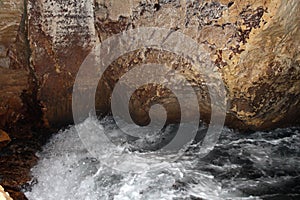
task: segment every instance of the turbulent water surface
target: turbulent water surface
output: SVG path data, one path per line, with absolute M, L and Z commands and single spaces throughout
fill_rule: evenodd
M 113 199 L 118 200 L 158 200 L 162 199 L 169 200 L 201 199 L 214 200 L 223 199 L 300 199 L 300 150 L 299 146 L 300 138 L 299 128 L 278 129 L 270 132 L 257 132 L 250 134 L 241 134 L 225 128 L 222 133 L 218 143 L 210 154 L 204 158 L 199 157 L 199 144 L 192 144 L 183 156 L 175 161 L 159 161 L 160 155 L 150 153 L 151 148 L 157 147 L 156 142 L 162 139 L 157 136 L 165 133 L 153 134 L 143 130 L 144 138 L 139 140 L 123 138 L 111 119 L 99 120 L 89 119 L 79 126 L 81 130 L 87 133 L 101 130 L 112 137 L 118 138 L 119 147 L 112 147 L 98 140 L 98 159 L 94 158 L 86 149 L 78 135 L 74 126 L 55 135 L 39 154 L 40 160 L 37 166 L 31 169 L 34 177 L 31 183 L 31 188 L 24 192 L 29 200 L 72 200 L 76 199 L 81 200 Z M 132 149 L 144 147 L 148 151 L 133 153 Z M 139 131 L 139 127 L 129 126 L 130 131 Z M 173 131 L 172 127 L 165 130 L 166 136 Z M 136 172 L 133 163 L 144 170 Z M 119 157 L 114 157 L 112 153 L 117 151 L 121 152 Z M 124 170 L 115 169 L 121 163 Z M 125 141 L 131 141 L 129 145 Z M 131 156 L 136 154 L 141 156 Z

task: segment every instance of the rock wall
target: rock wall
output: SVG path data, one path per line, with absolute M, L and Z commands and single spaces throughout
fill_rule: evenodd
M 118 33 L 140 27 L 153 27 L 168 28 L 173 33 L 180 32 L 195 40 L 203 47 L 202 51 L 208 55 L 207 62 L 212 63 L 221 75 L 226 88 L 229 106 L 226 115 L 226 125 L 237 129 L 250 130 L 267 129 L 300 124 L 300 0 L 196 0 L 192 1 L 178 0 L 75 0 L 66 1 L 56 0 L 0 0 L 0 149 L 1 147 L 0 160 L 1 183 L 14 199 L 26 199 L 21 190 L 30 179 L 30 168 L 39 160 L 35 155 L 47 138 L 45 128 L 59 128 L 72 122 L 72 98 L 73 84 L 80 65 L 95 45 Z M 186 59 L 164 50 L 151 48 L 143 48 L 123 55 L 114 61 L 107 70 L 99 83 L 96 98 L 96 109 L 100 115 L 110 114 L 111 94 L 116 84 L 128 71 L 141 64 L 154 63 L 164 64 L 171 69 L 175 69 L 188 80 L 197 92 L 202 120 L 210 122 L 211 102 L 203 74 L 197 72 L 192 64 Z M 135 122 L 142 124 L 149 123 L 149 107 L 156 103 L 164 104 L 168 111 L 168 123 L 178 122 L 181 114 L 191 117 L 199 112 L 195 105 L 189 105 L 190 98 L 188 93 L 184 99 L 194 112 L 180 113 L 178 102 L 172 91 L 158 85 L 148 85 L 138 89 L 133 95 L 129 107 Z M 168 83 L 180 84 L 180 79 L 173 78 L 173 74 L 169 74 Z M 145 71 L 135 76 L 147 78 L 152 75 Z M 90 87 L 90 80 L 86 79 L 84 90 Z M 132 83 L 127 88 L 134 87 Z M 122 95 L 119 99 L 123 101 Z
M 0 200 L 12 200 L 12 199 L 7 192 L 6 193 L 1 185 L 0 186 Z
M 27 71 L 23 70 L 16 70 L 1 68 L 0 66 L 0 125 L 1 129 L 10 130 L 14 129 L 17 123 L 23 121 L 23 122 L 27 121 L 27 124 L 31 120 L 35 118 L 34 116 L 30 116 L 32 113 L 28 105 L 33 106 L 33 103 L 30 92 L 31 88 L 28 83 L 29 83 L 29 75 Z M 37 104 L 35 105 L 37 110 L 39 109 Z
M 96 1 L 95 8 L 95 23 L 100 42 L 113 35 L 128 29 L 147 26 L 168 28 L 181 32 L 194 39 L 200 44 L 204 45 L 222 76 L 228 92 L 228 101 L 230 105 L 226 121 L 227 125 L 235 128 L 246 129 L 265 129 L 299 123 L 297 111 L 299 107 L 299 47 L 300 27 L 299 14 L 300 4 L 297 0 L 283 1 L 279 0 L 275 1 L 266 0 L 256 1 L 230 1 L 226 0 L 212 1 L 135 1 Z M 199 104 L 204 120 L 209 121 L 210 111 L 210 104 L 207 89 L 201 86 L 203 80 L 197 77 L 195 72 L 191 70 L 185 62 L 165 52 L 158 52 L 151 49 L 147 51 L 142 50 L 122 57 L 111 66 L 110 71 L 106 73 L 105 78 L 106 84 L 102 84 L 102 97 L 109 100 L 109 95 L 118 79 L 130 69 L 144 62 L 141 58 L 146 59 L 149 63 L 153 62 L 166 63 L 172 68 L 176 66 L 185 66 L 179 71 L 183 75 L 202 91 L 198 96 L 201 100 Z M 136 94 L 132 97 L 139 103 L 131 102 L 130 106 L 132 114 L 140 124 L 149 123 L 148 111 L 151 104 L 156 103 L 169 104 L 171 116 L 171 121 L 176 119 L 178 112 L 171 94 L 162 89 L 157 93 L 165 93 L 165 95 L 155 96 L 155 89 L 150 87 L 141 89 L 148 92 L 143 96 Z M 100 105 L 109 105 L 109 102 L 97 99 L 99 108 L 106 107 Z M 108 89 L 104 85 L 109 85 Z
M 39 90 L 38 91 L 37 97 L 43 107 L 45 122 L 58 127 L 72 122 L 71 99 L 71 95 L 74 80 L 79 67 L 91 48 L 95 44 L 96 36 L 94 24 L 93 0 L 69 1 L 45 0 L 30 0 L 28 3 L 28 36 L 31 52 L 31 66 L 36 77 Z
M 299 62 L 299 15 L 300 3 L 296 0 L 249 0 L 245 1 L 239 0 L 192 1 L 176 0 L 169 1 L 161 0 L 112 0 L 108 1 L 100 0 L 62 1 L 54 0 L 2 1 L 1 13 L 5 13 L 6 18 L 0 25 L 1 62 L 4 66 L 19 70 L 25 70 L 28 74 L 28 85 L 29 96 L 41 111 L 44 125 L 61 127 L 72 122 L 71 100 L 73 85 L 79 67 L 94 45 L 114 35 L 123 31 L 141 27 L 164 27 L 176 32 L 180 32 L 195 40 L 201 45 L 221 74 L 227 91 L 227 99 L 230 106 L 227 112 L 226 124 L 231 127 L 242 129 L 265 129 L 295 124 L 299 123 L 299 97 L 300 93 L 299 82 L 300 77 Z M 188 61 L 173 54 L 157 49 L 139 49 L 127 54 L 116 60 L 108 69 L 99 85 L 96 100 L 96 107 L 100 114 L 106 114 L 110 112 L 110 96 L 115 84 L 127 71 L 138 65 L 148 62 L 164 63 L 171 69 L 177 69 L 198 91 L 199 104 L 204 122 L 209 121 L 211 109 L 209 95 L 201 74 L 197 74 Z M 138 90 L 133 96 L 129 105 L 132 115 L 137 123 L 144 124 L 149 122 L 148 110 L 153 103 L 162 103 L 169 109 L 169 123 L 178 120 L 179 111 L 174 96 L 165 88 L 150 85 Z
M 257 16 L 258 15 L 251 16 L 246 12 L 242 12 L 245 17 L 242 27 L 242 32 L 249 31 L 244 47 L 245 51 L 241 53 L 239 59 L 236 64 L 232 63 L 222 69 L 224 75 L 224 79 L 228 87 L 232 106 L 230 111 L 247 126 L 254 127 L 258 127 L 262 129 L 279 126 L 286 124 L 296 124 L 300 121 L 297 112 L 299 109 L 299 96 L 300 92 L 299 83 L 299 69 L 300 59 L 299 61 L 300 17 L 299 12 L 300 10 L 299 1 L 281 1 L 283 2 L 270 1 L 269 7 L 263 7 L 264 11 L 260 21 L 252 28 L 253 22 L 247 20 Z
M 4 147 L 8 145 L 11 140 L 8 134 L 2 130 L 0 128 L 0 150 Z
M 10 56 L 9 51 L 10 50 L 17 39 L 18 32 L 20 28 L 20 25 L 22 20 L 22 16 L 24 12 L 24 4 L 23 0 L 1 0 L 0 3 L 0 14 L 1 18 L 0 25 L 0 66 L 2 67 L 9 68 L 10 64 L 11 64 L 9 56 Z

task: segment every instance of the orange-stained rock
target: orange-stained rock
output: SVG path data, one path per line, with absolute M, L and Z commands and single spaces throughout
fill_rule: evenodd
M 13 200 L 9 195 L 8 193 L 4 191 L 4 189 L 0 184 L 0 200 Z
M 242 129 L 264 129 L 299 124 L 300 94 L 300 59 L 299 55 L 300 49 L 300 2 L 296 0 L 249 0 L 245 1 L 239 0 L 231 1 L 227 0 L 209 1 L 171 1 L 151 1 L 140 3 L 142 1 L 123 1 L 119 4 L 115 1 L 107 1 L 98 0 L 96 6 L 96 27 L 101 41 L 127 29 L 148 26 L 169 28 L 183 33 L 205 46 L 206 52 L 210 54 L 211 60 L 217 66 L 227 90 L 227 96 L 230 106 L 227 113 L 226 124 L 231 127 Z M 209 121 L 210 113 L 208 93 L 199 83 L 203 82 L 185 62 L 165 52 L 157 52 L 151 49 L 146 51 L 142 50 L 123 56 L 114 63 L 105 75 L 106 84 L 101 84 L 104 91 L 110 90 L 110 92 L 99 93 L 100 98 L 96 98 L 100 109 L 102 105 L 109 105 L 109 95 L 115 84 L 121 76 L 134 67 L 139 65 L 146 61 L 154 63 L 163 63 L 174 69 L 174 66 L 181 66 L 180 73 L 190 80 L 201 92 L 199 105 L 203 119 Z M 174 105 L 171 93 L 166 93 L 161 89 L 157 92 L 166 94 L 158 97 L 154 91 L 151 95 L 152 88 L 148 86 L 142 90 L 141 94 L 134 94 L 130 106 L 132 116 L 142 124 L 149 122 L 148 112 L 150 104 L 157 103 L 162 103 L 169 106 L 171 115 L 171 121 L 178 118 L 178 109 Z M 103 99 L 107 99 L 106 103 Z
M 45 121 L 52 126 L 60 127 L 61 125 L 65 125 L 72 122 L 71 95 L 76 74 L 79 67 L 95 43 L 96 39 L 96 33 L 94 23 L 94 19 L 93 0 L 75 1 L 37 0 L 28 0 L 28 36 L 31 53 L 31 65 L 35 75 L 39 89 L 36 97 L 43 107 L 44 117 Z
M 0 150 L 8 144 L 11 140 L 8 134 L 7 133 L 0 129 Z
M 14 70 L 2 68 L 0 66 L 0 126 L 3 130 L 3 128 L 8 128 L 15 125 L 19 120 L 23 119 L 26 114 L 26 106 L 23 101 L 23 97 L 22 97 L 26 90 L 29 90 L 28 77 L 28 73 L 23 70 Z
M 41 145 L 40 141 L 31 142 L 40 137 L 39 133 L 32 135 L 33 130 L 39 130 L 41 119 L 44 123 L 43 126 L 60 127 L 72 123 L 72 98 L 73 84 L 80 65 L 89 53 L 93 46 L 118 33 L 139 27 L 161 27 L 168 28 L 175 32 L 180 32 L 195 40 L 204 47 L 203 51 L 209 55 L 209 62 L 214 63 L 221 75 L 227 91 L 227 99 L 230 105 L 227 112 L 226 125 L 235 128 L 257 130 L 300 124 L 300 0 L 213 0 L 195 1 L 175 0 L 171 1 L 159 0 L 89 0 L 75 1 L 41 0 L 0 0 L 0 129 L 6 130 L 14 140 L 7 146 L 11 154 L 2 154 L 0 160 L 0 170 L 3 176 L 1 184 L 6 187 L 15 199 L 27 199 L 20 191 L 21 186 L 30 180 L 29 170 L 37 161 L 35 154 Z M 100 115 L 110 113 L 110 98 L 112 90 L 122 75 L 140 64 L 149 63 L 157 63 L 164 64 L 171 69 L 176 69 L 197 89 L 201 116 L 204 121 L 209 122 L 211 109 L 209 95 L 201 74 L 196 72 L 191 64 L 185 59 L 163 50 L 148 48 L 127 53 L 114 61 L 102 77 L 96 97 L 96 108 Z M 129 106 L 133 119 L 140 124 L 147 124 L 149 120 L 148 112 L 151 105 L 158 103 L 164 104 L 169 113 L 168 123 L 178 122 L 181 114 L 185 114 L 192 119 L 197 110 L 180 114 L 178 103 L 171 91 L 158 85 L 148 85 L 138 89 L 133 95 Z M 171 75 L 167 82 L 181 85 L 179 79 L 171 79 Z M 142 78 L 147 76 L 147 72 L 135 75 Z M 87 77 L 85 88 L 89 88 L 89 81 Z M 185 100 L 189 102 L 188 93 Z M 15 166 L 12 170 L 9 166 Z
M 16 40 L 22 19 L 22 15 L 24 12 L 24 1 L 22 0 L 1 0 L 0 3 L 0 14 L 1 18 L 0 23 L 0 66 L 7 68 L 9 68 L 11 63 L 10 61 L 9 54 L 9 50 Z
M 213 62 L 222 76 L 227 92 L 227 99 L 230 106 L 227 112 L 226 124 L 231 127 L 242 129 L 266 129 L 297 124 L 299 123 L 300 95 L 299 43 L 300 31 L 300 2 L 296 0 L 242 0 L 188 1 L 129 0 L 121 1 L 85 0 L 78 2 L 74 2 L 51 0 L 28 0 L 22 23 L 23 29 L 20 29 L 18 36 L 21 48 L 11 48 L 12 68 L 18 69 L 22 68 L 30 72 L 31 83 L 30 88 L 35 103 L 39 104 L 43 113 L 43 121 L 51 127 L 65 125 L 72 122 L 72 96 L 73 84 L 79 67 L 93 46 L 118 33 L 139 27 L 162 27 L 183 33 L 196 41 L 204 47 L 203 53 L 209 54 L 209 62 Z M 210 122 L 210 99 L 201 77 L 185 59 L 160 50 L 151 49 L 140 49 L 122 56 L 112 64 L 101 81 L 96 99 L 96 109 L 101 114 L 107 114 L 110 110 L 110 96 L 115 84 L 124 73 L 145 61 L 163 63 L 171 69 L 178 68 L 180 73 L 198 90 L 199 103 L 201 115 L 204 121 Z M 163 103 L 169 110 L 169 122 L 177 122 L 179 117 L 178 107 L 175 102 L 176 98 L 165 88 L 149 85 L 135 92 L 129 105 L 133 119 L 143 125 L 149 122 L 148 110 L 151 105 L 157 103 Z M 192 111 L 189 116 L 193 118 L 194 113 Z M 89 79 L 85 86 L 89 87 Z M 180 83 L 179 78 L 174 81 Z

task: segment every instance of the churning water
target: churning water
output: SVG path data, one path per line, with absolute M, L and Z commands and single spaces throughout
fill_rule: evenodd
M 39 154 L 40 160 L 37 166 L 32 169 L 33 177 L 31 189 L 25 193 L 29 200 L 95 200 L 99 199 L 132 200 L 179 200 L 198 199 L 217 200 L 232 199 L 236 200 L 251 199 L 300 199 L 300 128 L 294 128 L 279 129 L 269 132 L 257 132 L 250 134 L 241 134 L 225 128 L 222 133 L 218 143 L 210 154 L 204 158 L 199 157 L 199 144 L 191 144 L 190 148 L 179 160 L 170 162 L 163 161 L 158 163 L 154 153 L 144 152 L 139 152 L 146 160 L 140 160 L 138 156 L 126 156 L 133 154 L 133 150 L 129 151 L 131 146 L 140 147 L 144 145 L 149 151 L 149 143 L 154 144 L 162 139 L 155 134 L 144 133 L 145 137 L 141 140 L 131 139 L 131 145 L 126 144 L 112 149 L 105 144 L 98 143 L 103 151 L 103 158 L 94 159 L 86 149 L 73 126 L 55 135 Z M 100 122 L 90 118 L 80 125 L 82 130 L 89 133 L 96 127 L 119 139 L 118 144 L 122 144 L 122 137 L 111 119 L 105 119 Z M 128 169 L 124 171 L 116 170 L 113 166 L 121 163 L 118 159 L 123 159 L 122 163 L 137 163 L 144 170 L 138 173 L 133 169 Z M 116 151 L 122 149 L 122 156 L 117 158 L 110 156 L 110 152 Z M 128 127 L 132 132 L 138 127 Z M 149 168 L 149 163 L 157 163 Z M 167 128 L 165 132 L 172 130 Z M 121 167 L 126 168 L 126 164 Z

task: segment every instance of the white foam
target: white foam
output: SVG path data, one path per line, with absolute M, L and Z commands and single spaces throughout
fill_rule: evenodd
M 108 163 L 112 165 L 120 163 L 120 160 L 116 160 L 113 156 L 106 156 L 110 153 L 118 151 L 122 153 L 122 157 L 124 162 L 130 152 L 117 150 L 116 148 L 112 149 L 110 145 L 97 143 L 101 148 L 104 162 L 102 162 L 101 157 L 97 160 L 93 158 L 82 143 L 74 126 L 54 136 L 50 142 L 45 146 L 43 151 L 39 154 L 40 160 L 37 166 L 32 169 L 32 173 L 37 181 L 32 190 L 25 193 L 29 200 L 72 200 L 76 199 L 83 200 L 111 199 L 122 200 L 137 200 L 141 199 L 154 200 L 162 199 L 169 200 L 178 198 L 183 199 L 193 196 L 205 199 L 216 200 L 229 198 L 234 199 L 234 195 L 222 188 L 221 183 L 216 182 L 214 177 L 206 172 L 200 172 L 193 169 L 195 166 L 193 159 L 197 159 L 197 157 L 176 162 L 163 162 L 157 163 L 149 168 L 149 164 L 158 161 L 153 158 L 153 153 L 149 156 L 147 161 L 141 161 L 139 156 L 134 157 L 130 156 L 131 160 L 127 160 L 128 163 L 137 163 L 146 169 L 141 173 L 119 171 L 109 167 Z M 87 119 L 81 126 L 81 130 L 89 132 L 93 130 L 93 126 L 98 126 L 97 128 L 105 131 L 105 129 L 100 123 L 93 119 Z M 147 152 L 142 155 L 147 159 Z M 236 199 L 242 199 L 240 196 Z

